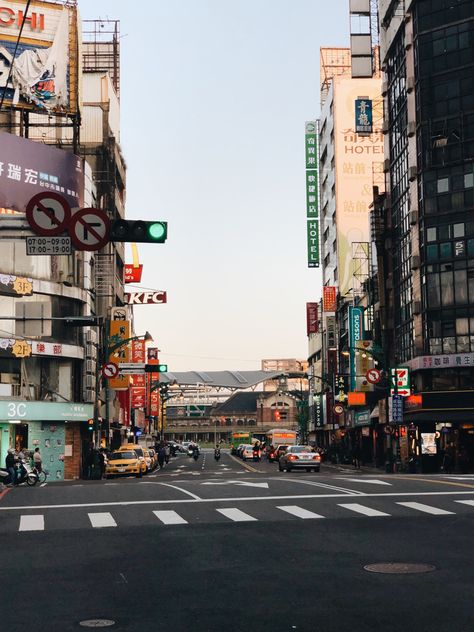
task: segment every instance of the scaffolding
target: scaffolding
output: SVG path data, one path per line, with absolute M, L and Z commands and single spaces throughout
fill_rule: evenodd
M 320 79 L 321 105 L 323 105 L 326 99 L 330 85 L 334 77 L 339 76 L 351 77 L 351 52 L 349 48 L 320 48 Z
M 108 72 L 118 97 L 120 96 L 120 21 L 107 19 L 103 20 L 83 20 L 83 27 L 82 59 L 84 72 Z

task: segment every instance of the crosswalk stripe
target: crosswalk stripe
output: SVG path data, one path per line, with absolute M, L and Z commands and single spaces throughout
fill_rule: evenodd
M 96 513 L 88 513 L 88 514 L 92 527 L 97 528 L 112 527 L 116 527 L 117 524 L 112 516 L 110 512 L 100 512 Z
M 422 503 L 414 502 L 397 502 L 397 504 L 426 513 L 434 515 L 447 515 L 455 513 L 453 512 L 426 505 Z
M 20 520 L 19 531 L 44 531 L 44 515 L 21 515 Z
M 455 502 L 471 506 L 474 506 L 474 500 L 456 500 Z
M 217 509 L 218 512 L 227 517 L 231 520 L 236 522 L 251 521 L 256 521 L 257 519 L 242 511 L 237 508 L 228 508 L 226 509 Z
M 152 511 L 160 521 L 167 525 L 174 524 L 187 524 L 189 523 L 176 512 L 171 510 L 164 510 L 162 511 Z
M 357 503 L 348 503 L 346 504 L 339 504 L 338 506 L 345 508 L 351 511 L 372 517 L 383 516 L 390 516 L 390 514 L 385 513 Z
M 283 511 L 300 518 L 305 519 L 324 518 L 324 516 L 318 514 L 297 506 L 278 506 L 277 508 Z

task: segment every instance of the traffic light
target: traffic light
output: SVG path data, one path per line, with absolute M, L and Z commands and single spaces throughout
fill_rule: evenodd
M 89 419 L 88 422 L 88 429 L 89 431 L 93 431 L 94 427 L 94 421 L 93 419 Z
M 163 221 L 150 221 L 136 220 L 118 219 L 111 222 L 110 237 L 110 242 L 153 243 L 164 243 L 167 238 L 167 222 Z
M 274 417 L 275 421 L 280 421 L 281 416 L 280 415 L 280 411 L 276 410 L 274 412 Z
M 145 367 L 145 372 L 148 373 L 166 373 L 168 370 L 168 366 L 165 364 L 146 364 Z

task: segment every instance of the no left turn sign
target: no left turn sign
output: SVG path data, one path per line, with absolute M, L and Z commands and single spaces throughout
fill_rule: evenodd
M 93 208 L 84 208 L 74 214 L 71 220 L 69 230 L 72 242 L 78 250 L 93 251 L 99 250 L 109 242 L 110 222 L 106 214 L 102 210 Z
M 380 382 L 381 378 L 381 373 L 378 369 L 372 368 L 373 369 L 369 369 L 366 373 L 366 378 L 369 383 L 374 384 Z
M 119 372 L 119 368 L 117 364 L 112 362 L 108 362 L 102 366 L 102 374 L 104 378 L 109 379 L 115 378 L 118 374 Z
M 46 191 L 37 194 L 31 198 L 26 207 L 26 217 L 31 228 L 34 232 L 42 236 L 56 236 L 61 234 L 67 229 L 71 216 L 71 209 L 65 198 L 58 194 L 50 191 Z

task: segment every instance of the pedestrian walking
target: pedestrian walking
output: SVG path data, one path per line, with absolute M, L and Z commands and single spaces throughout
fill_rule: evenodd
M 104 448 L 101 448 L 98 453 L 99 466 L 100 470 L 100 479 L 101 479 L 105 478 L 105 474 L 107 462 L 106 454 Z
M 42 473 L 42 459 L 39 447 L 36 447 L 33 454 L 33 463 L 35 468 L 38 473 Z
M 16 485 L 16 481 L 17 479 L 16 474 L 16 470 L 15 453 L 13 449 L 9 447 L 7 454 L 5 464 L 10 476 L 10 482 L 9 486 Z
M 158 460 L 160 468 L 161 469 L 165 468 L 164 467 L 165 459 L 165 448 L 163 444 L 164 443 L 160 443 L 158 450 Z
M 360 469 L 361 467 L 361 451 L 359 443 L 358 442 L 354 445 L 353 450 L 353 462 L 355 469 Z
M 171 450 L 169 443 L 166 443 L 164 448 L 165 450 L 165 463 L 167 464 L 169 463 Z

